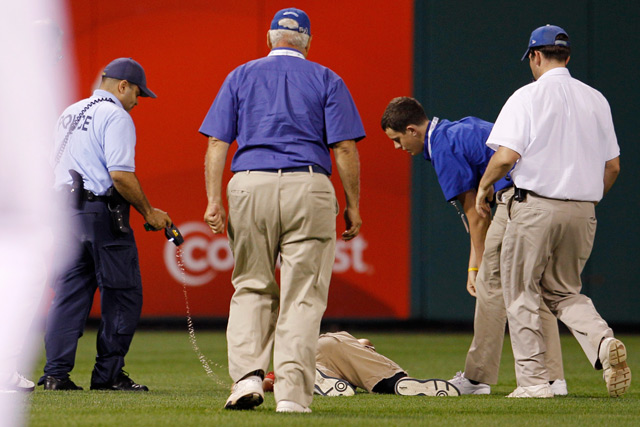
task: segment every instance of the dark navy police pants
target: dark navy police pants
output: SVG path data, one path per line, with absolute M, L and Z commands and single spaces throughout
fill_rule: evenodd
M 83 335 L 85 324 L 91 308 L 96 289 L 100 289 L 101 301 L 101 320 L 97 337 L 97 354 L 91 383 L 107 384 L 112 382 L 124 366 L 124 358 L 128 351 L 140 316 L 142 305 L 142 287 L 137 248 L 132 229 L 128 234 L 114 233 L 107 204 L 101 201 L 86 202 L 82 210 L 74 210 L 74 234 L 65 242 L 60 242 L 63 253 L 75 253 L 73 259 L 54 284 L 55 295 L 48 316 L 45 336 L 46 362 L 43 376 L 52 376 L 56 378 L 66 378 L 74 367 L 78 339 Z

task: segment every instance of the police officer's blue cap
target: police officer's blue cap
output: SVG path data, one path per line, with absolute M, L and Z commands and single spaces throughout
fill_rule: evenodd
M 309 35 L 311 35 L 309 18 L 305 12 L 299 9 L 293 8 L 287 8 L 281 10 L 276 13 L 271 23 L 270 30 L 290 30 Z M 289 18 L 296 22 L 292 26 L 291 24 L 293 23 L 282 20 Z
M 532 48 L 543 46 L 551 46 L 556 45 L 570 47 L 570 42 L 567 40 L 556 40 L 556 37 L 561 34 L 569 37 L 566 31 L 557 26 L 548 24 L 534 30 L 531 34 L 527 50 L 521 60 L 527 58 Z
M 131 58 L 119 58 L 114 60 L 106 66 L 101 76 L 122 80 L 126 80 L 131 83 L 137 85 L 140 89 L 140 96 L 154 98 L 158 97 L 146 86 L 146 77 L 143 67 L 137 62 Z

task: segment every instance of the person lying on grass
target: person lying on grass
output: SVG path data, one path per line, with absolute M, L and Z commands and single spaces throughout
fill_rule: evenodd
M 357 339 L 346 331 L 323 334 L 319 336 L 316 354 L 316 375 L 314 393 L 323 396 L 353 396 L 357 387 L 364 389 L 372 393 L 405 395 L 406 396 L 460 396 L 458 389 L 447 381 L 439 379 L 418 379 L 410 377 L 397 363 L 376 351 L 370 340 L 365 338 Z M 273 385 L 276 379 L 273 372 L 269 372 L 265 377 L 263 384 L 264 391 L 273 391 Z

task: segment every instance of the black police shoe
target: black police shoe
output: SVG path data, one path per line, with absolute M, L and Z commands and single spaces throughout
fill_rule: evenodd
M 106 390 L 129 391 L 149 391 L 147 386 L 135 383 L 128 375 L 125 371 L 121 371 L 117 376 L 115 380 L 111 383 L 96 383 L 92 381 L 91 386 L 91 390 Z
M 46 376 L 44 380 L 44 390 L 83 390 L 83 388 L 77 385 L 68 377 L 64 379 L 60 379 L 50 376 Z

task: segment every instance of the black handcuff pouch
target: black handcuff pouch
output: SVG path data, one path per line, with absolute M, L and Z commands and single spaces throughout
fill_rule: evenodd
M 110 186 L 105 194 L 108 200 L 107 203 L 108 209 L 110 213 L 113 232 L 117 234 L 126 234 L 130 233 L 129 223 L 130 203 L 116 190 L 114 186 Z
M 70 193 L 70 203 L 73 208 L 80 210 L 84 207 L 85 199 L 84 194 L 85 192 L 83 179 L 81 174 L 74 170 L 70 169 L 68 171 L 72 178 L 72 183 Z

